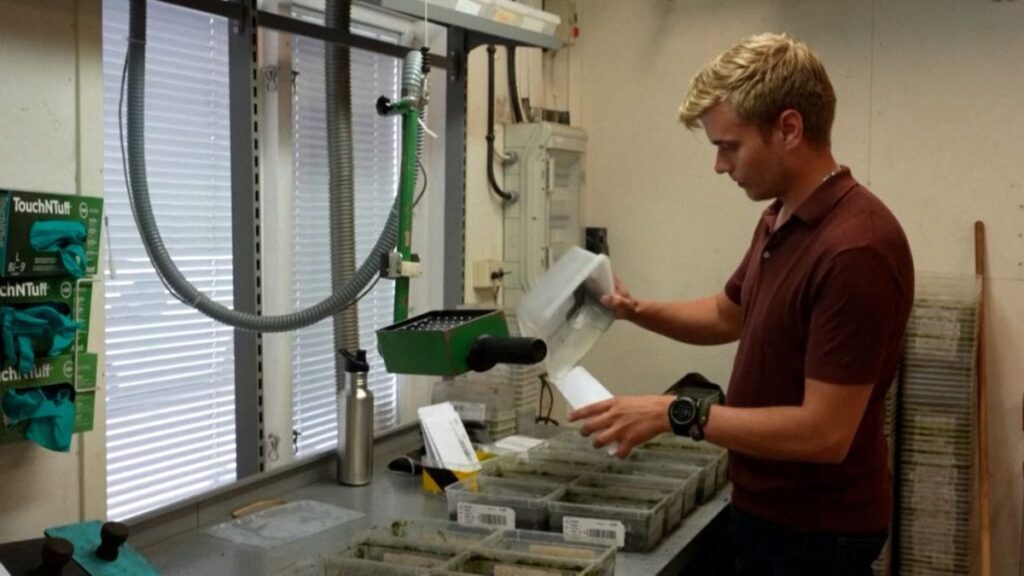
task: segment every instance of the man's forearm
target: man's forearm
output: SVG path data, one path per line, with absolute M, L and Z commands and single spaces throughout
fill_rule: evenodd
M 671 301 L 637 300 L 637 305 L 634 313 L 630 320 L 639 326 L 682 342 L 699 345 L 714 345 L 727 343 L 737 340 L 735 321 L 722 311 L 718 297 L 712 297 L 687 301 Z
M 828 463 L 836 463 L 844 460 L 848 446 L 841 434 L 833 434 L 834 428 L 820 423 L 802 406 L 784 406 L 757 408 L 739 408 L 720 405 L 713 405 L 704 432 L 707 440 L 730 450 L 762 458 L 793 461 Z

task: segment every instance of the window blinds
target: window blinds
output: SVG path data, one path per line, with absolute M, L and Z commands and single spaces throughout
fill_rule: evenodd
M 293 98 L 293 120 L 295 187 L 293 270 L 293 293 L 296 308 L 308 306 L 327 296 L 331 291 L 328 198 L 328 177 L 323 42 L 296 37 L 293 51 L 293 68 L 297 73 Z M 356 240 L 357 265 L 365 259 L 384 225 L 397 191 L 400 155 L 399 124 L 397 118 L 380 118 L 373 107 L 379 95 L 397 96 L 399 88 L 400 60 L 359 50 L 351 50 L 352 99 L 352 124 L 355 172 Z M 298 454 L 306 455 L 335 447 L 337 418 L 333 331 L 329 320 L 296 332 L 293 343 L 293 423 L 298 435 Z M 394 289 L 392 281 L 382 280 L 358 304 L 361 347 L 367 350 L 371 367 L 368 382 L 375 399 L 375 429 L 379 431 L 396 425 L 398 397 L 396 376 L 387 373 L 377 352 L 375 329 L 392 323 Z M 397 34 L 353 25 L 353 32 L 396 43 Z
M 108 517 L 125 519 L 235 480 L 235 442 L 233 329 L 209 319 L 169 296 L 150 265 L 133 221 L 124 184 L 118 128 L 118 101 L 128 33 L 128 1 L 105 0 L 103 4 L 104 166 L 105 209 L 108 220 L 110 260 L 106 274 L 106 392 Z M 223 19 L 155 2 L 149 4 L 146 97 L 146 144 L 149 185 L 157 221 L 170 254 L 184 274 L 198 289 L 227 307 L 232 305 L 232 263 L 227 24 Z

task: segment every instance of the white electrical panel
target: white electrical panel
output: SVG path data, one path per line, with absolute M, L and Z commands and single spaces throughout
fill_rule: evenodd
M 515 309 L 534 279 L 571 246 L 583 246 L 584 236 L 582 221 L 582 189 L 584 178 L 583 160 L 587 136 L 584 130 L 563 125 L 544 122 L 513 124 L 505 126 L 505 155 L 514 154 L 518 160 L 505 166 L 504 190 L 515 195 L 518 200 L 504 205 L 504 308 Z

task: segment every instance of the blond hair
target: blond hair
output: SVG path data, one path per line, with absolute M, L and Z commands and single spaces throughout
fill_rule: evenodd
M 699 117 L 708 110 L 723 101 L 731 102 L 741 120 L 755 124 L 763 130 L 769 129 L 781 113 L 788 109 L 795 109 L 802 116 L 804 138 L 813 144 L 828 145 L 835 112 L 836 98 L 823 64 L 807 45 L 786 34 L 759 34 L 748 38 L 721 54 L 695 75 L 691 82 L 689 91 L 679 110 L 680 120 L 691 129 L 699 128 Z

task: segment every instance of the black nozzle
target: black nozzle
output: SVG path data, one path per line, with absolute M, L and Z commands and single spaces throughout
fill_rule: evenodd
M 366 350 L 361 349 L 357 349 L 354 354 L 348 350 L 341 348 L 340 353 L 345 357 L 345 372 L 369 372 L 369 367 L 366 355 Z
M 497 337 L 484 335 L 477 339 L 470 350 L 466 360 L 470 369 L 479 372 L 489 370 L 499 363 L 528 365 L 540 362 L 546 358 L 547 348 L 544 341 L 536 338 L 518 337 Z
M 392 103 L 390 99 L 383 95 L 381 95 L 376 102 L 376 110 L 379 115 L 384 116 L 388 115 L 391 111 L 392 107 Z

